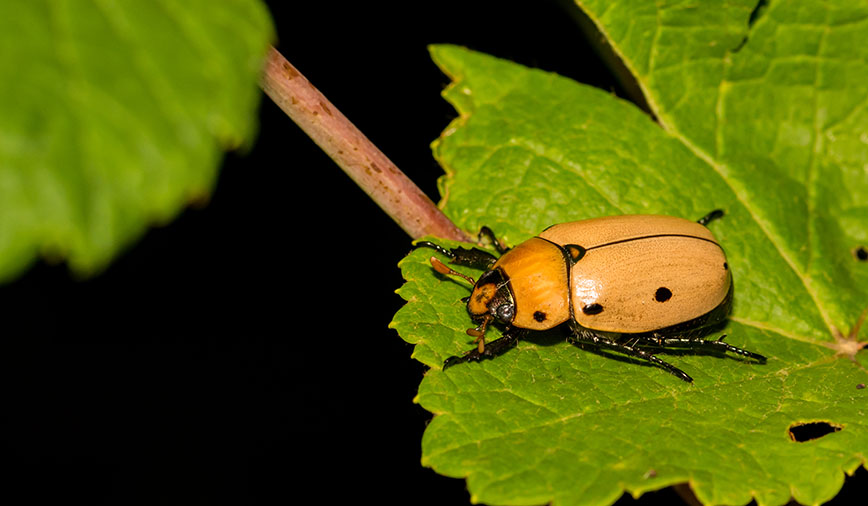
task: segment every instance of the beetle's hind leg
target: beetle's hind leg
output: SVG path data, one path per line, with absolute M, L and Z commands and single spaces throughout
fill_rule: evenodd
M 577 330 L 567 338 L 571 343 L 581 345 L 586 344 L 619 352 L 629 356 L 646 360 L 666 370 L 672 374 L 687 382 L 693 382 L 692 378 L 681 370 L 657 357 L 653 354 L 645 350 L 635 346 L 634 343 L 626 342 L 619 342 L 599 335 L 587 330 Z
M 753 359 L 761 363 L 765 363 L 767 359 L 762 355 L 734 346 L 724 342 L 725 334 L 715 340 L 711 340 L 700 337 L 675 337 L 653 336 L 651 338 L 655 345 L 662 347 L 712 350 L 722 353 L 729 352 L 749 358 Z
M 471 361 L 478 361 L 500 355 L 512 347 L 524 333 L 524 330 L 514 327 L 510 327 L 506 329 L 501 337 L 487 344 L 483 340 L 477 347 L 461 356 L 451 356 L 444 361 L 443 370 L 458 364 Z

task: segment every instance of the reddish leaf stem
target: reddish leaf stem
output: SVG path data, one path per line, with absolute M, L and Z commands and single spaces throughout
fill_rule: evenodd
M 293 66 L 275 48 L 270 48 L 264 70 L 261 86 L 268 96 L 318 145 L 404 230 L 413 238 L 431 235 L 448 239 L 472 241 L 467 235 L 446 217 L 426 195 L 375 146 Z

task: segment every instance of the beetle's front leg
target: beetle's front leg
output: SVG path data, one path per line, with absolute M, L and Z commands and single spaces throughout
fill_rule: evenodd
M 497 260 L 497 257 L 486 251 L 476 248 L 465 248 L 461 247 L 448 249 L 430 241 L 419 241 L 413 246 L 414 248 L 425 247 L 431 248 L 450 258 L 450 263 L 482 270 L 487 270 L 491 268 Z M 506 247 L 495 235 L 493 231 L 487 226 L 483 226 L 478 235 L 479 243 L 481 246 L 483 237 L 486 237 L 500 255 L 506 253 L 510 248 Z
M 428 241 L 420 241 L 413 245 L 414 249 L 422 247 L 432 248 L 450 259 L 450 263 L 465 266 L 482 270 L 487 270 L 497 261 L 497 257 L 483 250 L 476 248 L 465 248 L 461 247 L 448 249 L 435 243 Z
M 500 338 L 491 342 L 486 344 L 483 337 L 479 336 L 476 341 L 477 347 L 461 356 L 451 356 L 444 361 L 443 370 L 460 363 L 471 361 L 479 361 L 483 359 L 495 357 L 503 353 L 513 346 L 525 331 L 515 327 L 508 327 Z

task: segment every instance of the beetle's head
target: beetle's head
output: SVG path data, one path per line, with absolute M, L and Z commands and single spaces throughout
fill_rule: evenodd
M 493 319 L 504 324 L 511 324 L 515 314 L 515 306 L 514 299 L 510 290 L 508 279 L 501 269 L 497 268 L 486 271 L 480 278 L 478 282 L 467 276 L 448 267 L 432 256 L 431 264 L 437 271 L 443 274 L 461 277 L 474 285 L 470 296 L 465 299 L 467 303 L 467 310 L 472 320 L 479 324 L 477 328 L 468 329 L 467 333 L 479 340 L 483 338 L 488 325 Z
M 501 269 L 496 268 L 485 272 L 475 285 L 470 296 L 467 301 L 467 310 L 473 320 L 479 322 L 494 319 L 505 324 L 511 323 L 515 314 L 515 304 L 509 288 L 508 280 Z

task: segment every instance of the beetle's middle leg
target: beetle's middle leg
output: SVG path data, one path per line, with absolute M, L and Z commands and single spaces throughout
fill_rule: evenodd
M 724 211 L 720 209 L 715 209 L 705 216 L 696 221 L 701 225 L 706 226 L 710 221 L 721 218 L 724 214 Z
M 674 366 L 662 360 L 651 353 L 626 342 L 619 342 L 599 335 L 587 330 L 577 330 L 567 338 L 571 343 L 580 345 L 587 344 L 600 348 L 604 348 L 615 351 L 634 357 L 646 360 L 666 370 L 672 374 L 687 382 L 693 382 L 692 378 L 681 370 Z
M 491 229 L 487 226 L 482 226 L 478 234 L 478 238 L 481 242 L 483 236 L 487 237 L 492 244 L 498 252 L 501 255 L 507 252 L 510 248 L 506 246 L 499 240 Z

